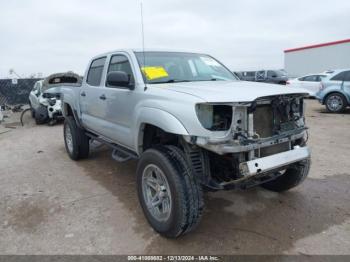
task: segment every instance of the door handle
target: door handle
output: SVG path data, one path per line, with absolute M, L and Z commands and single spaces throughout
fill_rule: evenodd
M 106 100 L 106 96 L 104 94 L 99 97 L 101 100 Z
M 84 92 L 82 92 L 81 95 L 82 97 L 86 97 L 86 93 Z

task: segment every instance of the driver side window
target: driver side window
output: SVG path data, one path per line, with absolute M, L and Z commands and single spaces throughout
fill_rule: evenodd
M 132 71 L 130 63 L 127 57 L 123 55 L 115 55 L 111 58 L 108 70 L 108 73 L 114 71 L 119 71 L 124 72 L 128 75 L 130 83 L 130 84 L 134 84 L 135 80 L 134 81 L 134 76 Z

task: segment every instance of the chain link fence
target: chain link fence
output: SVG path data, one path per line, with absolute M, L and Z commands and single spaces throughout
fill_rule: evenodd
M 28 104 L 28 100 L 29 94 L 33 87 L 36 81 L 40 80 L 42 79 L 34 78 L 30 78 L 28 79 L 19 79 L 18 78 L 17 83 L 11 80 L 13 79 L 0 79 L 0 106 L 7 105 Z

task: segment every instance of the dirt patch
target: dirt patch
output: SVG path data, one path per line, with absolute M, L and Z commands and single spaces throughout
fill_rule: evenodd
M 60 211 L 61 207 L 55 204 L 49 202 L 49 201 L 38 196 L 29 196 L 29 197 L 24 194 L 19 197 L 15 195 L 11 196 L 8 196 L 4 203 L 4 207 L 6 210 L 6 215 L 3 219 L 3 228 L 10 228 L 18 232 L 31 233 L 35 233 L 40 226 L 48 221 L 49 217 Z M 7 206 L 6 203 L 11 201 L 13 203 L 14 200 L 17 203 L 11 206 Z M 12 199 L 16 198 L 17 200 Z

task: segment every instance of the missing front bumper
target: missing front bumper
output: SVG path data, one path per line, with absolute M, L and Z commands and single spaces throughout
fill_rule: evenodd
M 301 147 L 297 146 L 292 150 L 288 151 L 261 158 L 260 158 L 242 163 L 239 166 L 240 172 L 245 178 L 256 175 L 262 173 L 266 173 L 297 162 L 310 158 L 310 150 L 306 147 Z
M 240 143 L 232 140 L 232 138 L 228 135 L 220 139 L 212 139 L 201 137 L 196 137 L 192 142 L 190 137 L 184 137 L 187 142 L 194 143 L 199 146 L 208 150 L 216 153 L 222 155 L 232 153 L 237 153 L 246 152 L 271 146 L 301 139 L 305 137 L 307 128 L 304 127 L 297 130 L 293 130 L 282 134 L 271 137 L 252 140 L 252 139 L 244 141 L 244 143 Z

